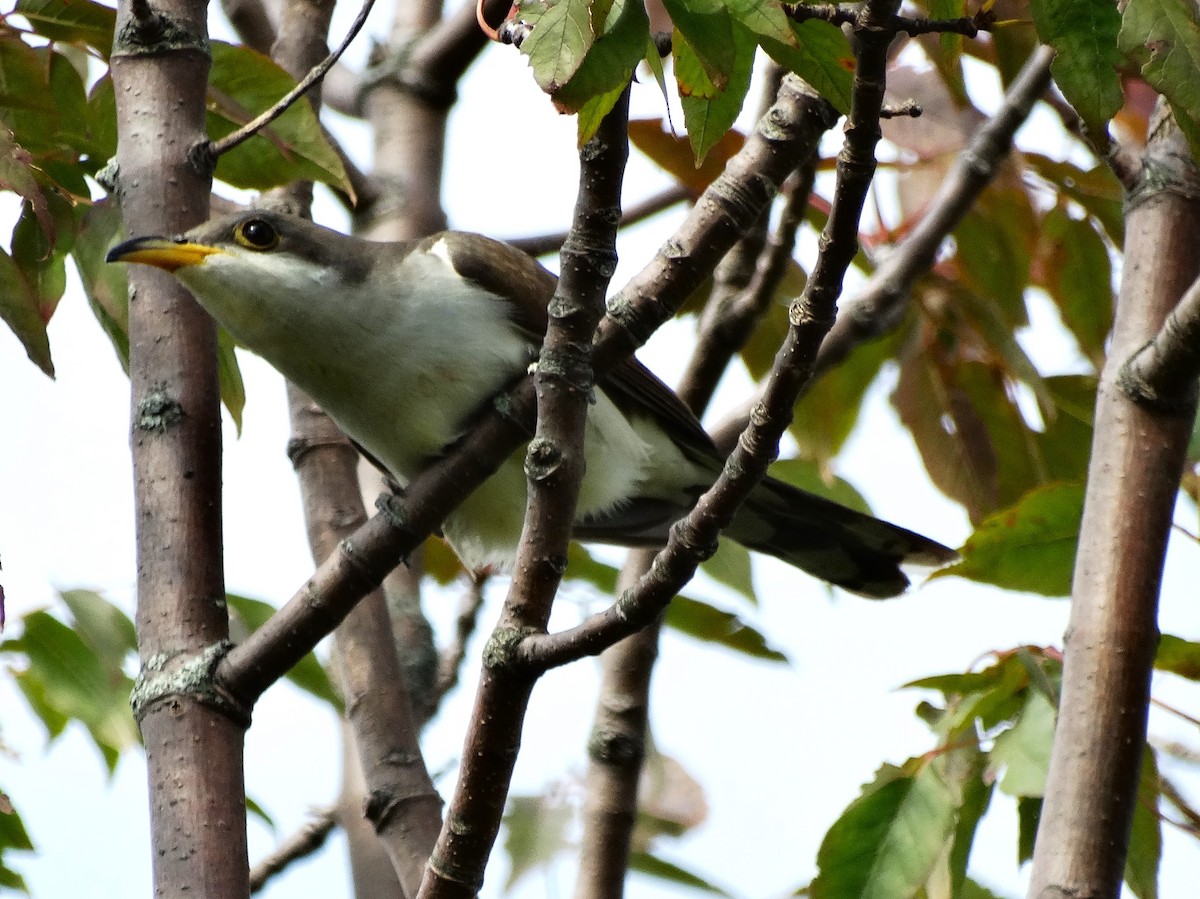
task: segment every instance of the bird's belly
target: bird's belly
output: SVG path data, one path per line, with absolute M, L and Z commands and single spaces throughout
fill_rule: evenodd
M 656 496 L 684 495 L 703 475 L 650 421 L 628 421 L 602 392 L 597 390 L 597 400 L 590 410 L 585 436 L 586 468 L 576 508 L 576 520 L 606 512 L 649 492 Z M 523 466 L 525 455 L 524 446 L 509 457 L 498 471 L 461 504 L 444 522 L 443 533 L 466 565 L 472 569 L 490 565 L 508 566 L 514 560 L 526 510 L 527 480 Z

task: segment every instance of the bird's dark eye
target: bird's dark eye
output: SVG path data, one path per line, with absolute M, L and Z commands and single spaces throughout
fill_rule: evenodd
M 278 242 L 279 236 L 275 228 L 268 222 L 262 219 L 249 219 L 237 225 L 234 235 L 239 244 L 253 250 L 263 251 L 273 248 Z

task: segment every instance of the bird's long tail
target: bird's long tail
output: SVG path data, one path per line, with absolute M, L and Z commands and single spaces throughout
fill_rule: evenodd
M 903 592 L 909 585 L 909 578 L 901 568 L 902 563 L 926 566 L 941 566 L 957 559 L 955 551 L 917 533 L 855 511 L 769 477 L 754 490 L 725 534 L 750 549 L 769 554 L 839 587 L 872 598 L 887 598 Z

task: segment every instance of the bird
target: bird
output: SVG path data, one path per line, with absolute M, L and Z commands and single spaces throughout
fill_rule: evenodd
M 556 289 L 557 277 L 517 247 L 476 234 L 448 231 L 405 242 L 376 242 L 350 236 L 276 210 L 252 209 L 216 218 L 181 235 L 134 237 L 111 248 L 106 261 L 147 264 L 172 273 L 240 345 L 260 356 L 311 396 L 366 455 L 401 487 L 453 445 L 499 392 L 516 383 L 536 360 L 547 325 L 547 307 Z M 719 475 L 725 460 L 692 412 L 670 388 L 632 356 L 598 379 L 590 404 L 585 434 L 585 468 L 572 535 L 576 539 L 632 547 L 665 546 L 670 526 L 688 512 Z M 840 588 L 871 598 L 895 597 L 910 585 L 902 565 L 941 566 L 957 558 L 956 552 L 931 539 L 768 477 L 753 490 L 724 535 L 755 551 L 766 553 Z M 520 449 L 443 521 L 442 533 L 468 569 L 511 566 L 522 529 L 527 486 Z

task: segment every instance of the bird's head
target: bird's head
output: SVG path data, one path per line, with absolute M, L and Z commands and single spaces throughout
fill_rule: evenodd
M 229 216 L 216 218 L 179 236 L 140 236 L 116 245 L 106 256 L 108 262 L 138 263 L 157 267 L 175 275 L 211 314 L 243 341 L 253 346 L 263 327 L 277 328 L 280 321 L 311 316 L 339 289 L 362 282 L 368 276 L 372 257 L 362 250 L 364 243 L 300 218 L 266 210 L 250 210 Z

